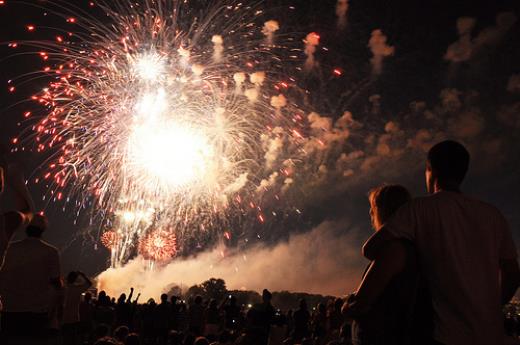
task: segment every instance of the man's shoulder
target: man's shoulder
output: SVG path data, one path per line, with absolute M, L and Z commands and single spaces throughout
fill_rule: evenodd
M 46 249 L 50 252 L 53 252 L 58 253 L 58 249 L 56 247 L 49 243 L 43 240 L 40 240 L 39 242 L 41 247 L 45 248 Z

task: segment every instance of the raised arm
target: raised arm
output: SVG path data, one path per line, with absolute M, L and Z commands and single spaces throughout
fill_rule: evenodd
M 7 169 L 7 173 L 5 175 L 7 185 L 13 190 L 14 200 L 14 207 L 15 211 L 11 211 L 5 214 L 5 220 L 6 230 L 12 233 L 19 227 L 27 225 L 30 221 L 33 215 L 34 209 L 34 204 L 26 185 L 23 173 L 17 164 L 10 164 Z
M 78 270 L 78 274 L 84 279 L 85 283 L 86 290 L 87 289 L 88 289 L 92 286 L 92 282 L 91 281 L 83 272 L 79 271 Z
M 130 289 L 130 294 L 129 294 L 127 299 L 126 301 L 127 303 L 131 303 L 131 300 L 134 292 L 134 288 L 132 286 Z

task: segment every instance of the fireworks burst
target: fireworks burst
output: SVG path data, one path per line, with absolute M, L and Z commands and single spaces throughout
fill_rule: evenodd
M 261 10 L 236 1 L 218 5 L 203 14 L 187 2 L 142 0 L 138 2 L 99 5 L 112 23 L 104 23 L 87 14 L 73 18 L 66 16 L 67 22 L 78 26 L 78 32 L 52 42 L 39 42 L 37 46 L 47 48 L 41 55 L 47 65 L 43 72 L 52 79 L 48 86 L 32 98 L 47 110 L 35 126 L 37 150 L 53 153 L 44 177 L 56 199 L 60 199 L 67 193 L 79 198 L 78 206 L 91 205 L 103 215 L 120 234 L 117 260 L 124 261 L 136 238 L 141 239 L 142 252 L 155 260 L 170 256 L 176 247 L 151 229 L 174 228 L 176 232 L 169 235 L 181 240 L 197 231 L 205 231 L 230 212 L 245 213 L 248 204 L 255 205 L 253 194 L 259 190 L 259 181 L 287 171 L 291 156 L 290 148 L 300 137 L 299 128 L 303 113 L 281 93 L 292 80 L 281 63 L 287 51 L 276 35 L 280 28 L 277 22 L 264 18 Z M 157 238 L 165 240 L 165 245 L 156 255 L 150 241 Z M 255 206 L 256 218 L 263 223 L 265 219 L 260 206 Z M 60 7 L 66 9 L 68 5 L 60 2 Z
M 139 243 L 139 253 L 146 259 L 152 260 L 156 262 L 162 262 L 167 261 L 171 259 L 175 256 L 177 252 L 176 241 L 175 235 L 170 232 L 164 231 L 155 231 L 141 239 Z
M 112 231 L 108 230 L 110 231 L 105 231 L 102 235 L 100 239 L 102 244 L 108 249 L 112 250 L 117 244 L 119 235 L 114 231 Z

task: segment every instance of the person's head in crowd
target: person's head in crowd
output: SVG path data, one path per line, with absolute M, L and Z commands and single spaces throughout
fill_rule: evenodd
M 230 305 L 235 306 L 237 302 L 237 300 L 235 296 L 234 295 L 230 295 L 229 300 Z
M 190 333 L 185 335 L 183 342 L 183 345 L 194 345 L 196 339 L 194 335 Z
M 199 337 L 195 339 L 194 345 L 209 345 L 209 341 L 204 337 Z
M 302 299 L 299 300 L 299 309 L 302 310 L 307 310 L 307 305 L 306 300 L 302 298 Z
M 111 337 L 107 336 L 97 340 L 94 344 L 95 345 L 120 345 L 120 343 L 116 340 Z
M 172 305 L 176 305 L 178 298 L 176 295 L 172 295 L 170 298 L 170 302 Z
M 86 292 L 84 296 L 84 301 L 88 303 L 92 300 L 92 294 L 90 292 Z
M 199 305 L 201 305 L 203 301 L 202 296 L 198 295 L 197 295 L 194 300 L 194 304 Z
M 233 339 L 232 336 L 229 331 L 225 330 L 224 331 L 223 330 L 219 336 L 218 342 L 221 344 L 226 344 L 231 343 Z
M 109 326 L 105 324 L 98 324 L 96 328 L 94 334 L 95 339 L 100 339 L 107 336 L 109 334 L 110 330 Z
M 271 293 L 268 289 L 264 289 L 262 293 L 262 298 L 264 303 L 270 303 L 272 298 L 272 294 Z
M 372 226 L 377 232 L 383 226 L 398 209 L 406 203 L 411 200 L 411 196 L 407 189 L 400 185 L 383 185 L 373 189 L 369 192 L 370 214 Z
M 318 312 L 324 314 L 326 313 L 326 306 L 325 304 L 320 302 L 317 307 Z
M 182 345 L 182 341 L 183 335 L 179 332 L 175 330 L 171 330 L 168 334 L 168 345 Z
M 118 341 L 123 342 L 125 341 L 129 334 L 129 328 L 126 326 L 120 326 L 116 328 L 114 332 L 114 336 Z
M 119 303 L 120 304 L 125 302 L 126 300 L 126 294 L 124 293 L 122 293 L 119 297 L 117 301 L 117 303 Z
M 455 141 L 447 140 L 434 145 L 428 152 L 426 166 L 425 175 L 427 191 L 432 194 L 440 190 L 445 190 L 458 191 L 465 177 L 469 167 L 470 155 L 466 148 L 461 144 Z
M 40 238 L 45 230 L 47 229 L 48 225 L 48 221 L 46 217 L 42 214 L 35 214 L 32 219 L 31 221 L 26 228 L 26 235 L 29 237 L 36 238 Z
M 211 299 L 208 306 L 211 309 L 217 309 L 217 301 L 215 299 Z
M 126 338 L 124 345 L 139 345 L 141 344 L 139 334 L 135 333 L 130 333 Z
M 160 300 L 161 298 L 161 303 L 163 303 L 163 304 L 168 302 L 168 295 L 164 293 L 162 295 L 161 293 Z
M 148 305 L 151 306 L 155 306 L 155 304 L 156 304 L 154 299 L 153 298 L 149 298 L 147 302 Z
M 336 298 L 334 302 L 334 309 L 337 311 L 341 311 L 341 309 L 344 303 L 344 300 L 341 298 Z
M 77 271 L 73 271 L 69 272 L 66 278 L 66 281 L 68 285 L 73 285 L 76 281 L 78 277 L 79 276 Z

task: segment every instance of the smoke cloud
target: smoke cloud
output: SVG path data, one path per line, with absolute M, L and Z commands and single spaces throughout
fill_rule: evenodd
M 145 299 L 152 298 L 158 299 L 161 293 L 166 292 L 173 286 L 179 286 L 184 289 L 213 277 L 225 279 L 228 289 L 236 289 L 260 291 L 264 288 L 276 291 L 287 290 L 341 296 L 353 291 L 359 282 L 365 261 L 360 254 L 360 247 L 363 240 L 356 229 L 352 229 L 348 221 L 325 221 L 308 233 L 293 235 L 286 241 L 273 246 L 259 245 L 244 251 L 227 253 L 223 246 L 217 246 L 212 250 L 187 259 L 177 259 L 166 265 L 151 270 L 147 268 L 148 264 L 142 257 L 138 257 L 121 268 L 110 268 L 98 276 L 98 287 L 114 297 L 126 291 L 133 286 Z
M 468 61 L 478 55 L 478 53 L 488 48 L 492 47 L 498 44 L 501 40 L 513 26 L 516 22 L 517 18 L 515 14 L 511 12 L 504 12 L 498 14 L 496 18 L 496 25 L 486 28 L 479 32 L 475 38 L 472 38 L 472 32 L 476 22 L 474 18 L 462 17 L 457 20 L 457 28 L 459 39 L 448 47 L 444 59 L 453 63 L 458 63 Z

